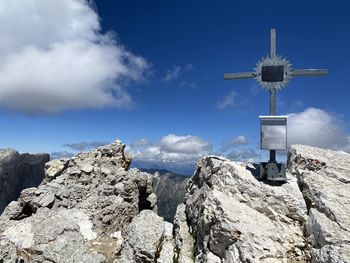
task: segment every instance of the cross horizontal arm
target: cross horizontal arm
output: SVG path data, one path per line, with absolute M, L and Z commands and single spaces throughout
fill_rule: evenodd
M 254 72 L 244 72 L 240 73 L 225 73 L 224 76 L 224 80 L 239 79 L 249 78 L 253 78 L 256 77 L 256 73 Z
M 290 72 L 290 75 L 293 76 L 324 76 L 328 74 L 328 70 L 326 69 L 301 69 L 299 70 L 294 70 Z

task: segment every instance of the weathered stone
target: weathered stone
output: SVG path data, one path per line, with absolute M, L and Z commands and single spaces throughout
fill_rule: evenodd
M 89 174 L 94 170 L 94 166 L 89 163 L 90 162 L 84 162 L 86 163 L 81 163 L 80 162 L 79 167 L 81 171 L 86 173 Z
M 10 203 L 0 218 L 0 262 L 11 263 L 21 259 L 25 262 L 116 262 L 150 262 L 167 263 L 173 262 L 186 263 L 193 262 L 226 263 L 230 262 L 275 263 L 309 262 L 314 263 L 350 263 L 350 222 L 348 218 L 350 211 L 350 155 L 343 152 L 337 152 L 302 146 L 292 146 L 289 153 L 287 176 L 288 182 L 280 186 L 273 186 L 256 178 L 258 171 L 256 165 L 231 161 L 222 157 L 206 156 L 198 162 L 195 174 L 188 182 L 184 203 L 178 206 L 173 226 L 155 213 L 157 197 L 153 192 L 155 188 L 155 177 L 135 169 L 126 170 L 130 160 L 123 154 L 124 146 L 118 141 L 87 153 L 83 153 L 63 162 L 50 162 L 47 166 L 46 177 L 41 185 L 23 190 L 18 200 Z
M 49 180 L 50 181 L 58 176 L 62 173 L 62 171 L 66 169 L 68 165 L 69 159 L 61 159 L 57 160 L 53 160 L 45 164 L 45 179 Z
M 196 241 L 194 249 L 194 256 L 198 262 L 270 262 L 305 261 L 306 254 L 298 255 L 293 252 L 297 248 L 303 248 L 305 244 L 303 233 L 303 226 L 307 217 L 307 210 L 302 196 L 298 187 L 296 178 L 288 174 L 289 183 L 275 187 L 259 181 L 253 176 L 258 172 L 251 164 L 240 163 L 217 157 L 209 156 L 198 161 L 196 174 L 190 179 L 185 200 L 185 211 L 182 216 L 186 215 L 185 219 L 177 219 L 181 215 L 176 216 L 175 227 L 179 228 L 177 222 L 189 222 L 188 228 Z M 180 255 L 184 246 L 179 241 Z M 178 236 L 180 231 L 175 230 Z
M 120 253 L 115 263 L 120 262 L 156 262 L 157 253 L 160 251 L 161 247 L 160 247 L 165 228 L 164 224 L 164 220 L 152 211 L 150 210 L 142 210 L 132 221 L 128 227 L 123 235 L 124 239 Z
M 121 248 L 122 237 L 112 235 L 126 229 L 132 220 L 142 210 L 151 206 L 149 202 L 157 198 L 153 195 L 153 176 L 135 169 L 126 171 L 128 160 L 123 151 L 125 146 L 119 141 L 110 144 L 89 152 L 78 154 L 69 160 L 57 160 L 49 162 L 46 166 L 46 179 L 37 187 L 24 189 L 17 201 L 11 203 L 0 218 L 0 262 L 14 262 L 23 257 L 25 263 L 32 262 L 91 262 L 113 262 L 115 258 L 114 252 Z M 118 182 L 120 187 L 115 187 Z
M 52 191 L 48 191 L 44 193 L 34 198 L 33 197 L 32 203 L 35 204 L 35 207 L 48 207 L 53 205 L 55 199 L 55 195 Z
M 254 176 L 260 174 L 254 164 L 234 162 L 221 157 L 209 156 L 202 159 L 197 163 L 197 169 L 193 177 L 189 180 L 184 205 L 179 205 L 174 223 L 179 262 L 185 258 L 189 262 L 308 262 L 316 263 L 321 262 L 350 262 L 350 232 L 350 221 L 348 216 L 350 212 L 350 155 L 343 152 L 338 152 L 299 145 L 291 146 L 288 157 L 287 183 L 280 186 L 272 186 L 259 180 Z M 192 236 L 196 242 L 183 243 L 187 240 L 191 240 Z M 183 257 L 186 251 L 187 256 Z
M 165 221 L 164 224 L 164 231 L 161 245 L 161 249 L 159 257 L 157 260 L 158 263 L 173 263 L 175 258 L 175 253 L 174 255 L 175 247 L 175 241 L 173 237 L 173 224 L 170 223 Z
M 194 261 L 194 244 L 195 242 L 190 232 L 190 228 L 187 224 L 187 220 L 185 212 L 185 206 L 184 204 L 180 204 L 177 209 L 174 221 L 175 234 L 176 242 L 177 253 L 176 258 L 179 263 L 190 263 Z
M 154 207 L 156 205 L 157 201 L 157 195 L 154 193 L 150 194 L 147 198 L 147 200 L 150 204 L 150 207 Z
M 301 145 L 293 145 L 289 152 L 289 169 L 297 176 L 300 187 L 309 210 L 309 216 L 306 228 L 310 243 L 313 247 L 312 254 L 312 262 L 325 262 L 329 263 L 342 262 L 350 262 L 350 254 L 349 250 L 350 238 L 350 222 L 349 218 L 350 210 L 350 154 L 340 151 L 335 151 L 327 150 Z

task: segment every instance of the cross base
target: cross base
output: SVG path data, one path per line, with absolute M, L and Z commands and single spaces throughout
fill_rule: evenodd
M 260 175 L 259 179 L 264 180 L 266 180 L 273 183 L 274 184 L 282 184 L 286 182 L 287 182 L 285 164 L 281 163 L 273 162 L 261 162 L 260 165 Z

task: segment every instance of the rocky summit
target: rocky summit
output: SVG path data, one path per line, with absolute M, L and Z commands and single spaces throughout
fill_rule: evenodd
M 45 167 L 45 178 L 39 186 L 23 190 L 18 200 L 10 203 L 0 217 L 0 262 L 55 262 L 59 263 L 88 262 L 105 263 L 134 262 L 186 263 L 194 262 L 226 263 L 237 262 L 246 263 L 273 262 L 350 263 L 350 188 L 350 155 L 344 152 L 338 152 L 299 145 L 292 146 L 288 152 L 287 183 L 278 187 L 257 179 L 258 166 L 251 163 L 235 162 L 222 157 L 207 156 L 198 161 L 196 171 L 187 184 L 185 198 L 177 208 L 173 225 L 157 215 L 156 176 L 134 169 L 128 169 L 131 160 L 124 154 L 124 146 L 120 140 L 87 153 L 81 153 L 70 159 L 64 159 L 48 162 Z
M 201 159 L 198 163 L 196 172 L 189 182 L 184 204 L 179 206 L 175 220 L 175 230 L 179 254 L 179 262 L 213 262 L 308 262 L 341 263 L 350 262 L 350 221 L 349 217 L 350 201 L 350 155 L 344 152 L 339 152 L 298 145 L 294 145 L 289 149 L 288 160 L 287 183 L 280 186 L 272 186 L 255 178 L 258 172 L 254 164 L 234 162 L 221 157 L 209 156 Z
M 120 245 L 122 236 L 120 231 L 127 227 L 134 217 L 138 215 L 143 209 L 153 209 L 156 202 L 156 197 L 153 193 L 153 177 L 136 169 L 127 170 L 131 160 L 124 153 L 124 145 L 117 140 L 115 143 L 101 147 L 91 152 L 78 154 L 71 159 L 54 160 L 45 164 L 45 177 L 43 182 L 37 187 L 28 188 L 22 191 L 18 200 L 10 203 L 0 217 L 0 262 L 33 262 L 113 262 L 117 249 Z

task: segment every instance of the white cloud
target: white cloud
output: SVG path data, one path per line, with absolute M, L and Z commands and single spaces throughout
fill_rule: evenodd
M 182 153 L 196 154 L 204 152 L 207 152 L 211 150 L 211 146 L 210 144 L 199 137 L 190 135 L 184 136 L 179 136 L 172 134 L 165 136 L 161 139 L 160 143 L 161 149 L 167 152 Z
M 108 144 L 107 142 L 97 141 L 83 141 L 85 142 L 72 143 L 64 144 L 63 146 L 70 149 L 70 150 L 77 151 L 85 151 L 100 147 L 100 146 Z
M 236 94 L 233 90 L 231 93 L 223 98 L 223 100 L 222 100 L 217 103 L 217 107 L 220 109 L 223 109 L 234 105 Z
M 171 69 L 167 70 L 167 72 L 164 78 L 164 81 L 168 81 L 178 78 L 180 74 L 181 69 L 182 68 L 176 65 Z
M 64 158 L 70 158 L 75 155 L 74 154 L 74 153 L 66 151 L 58 151 L 56 152 L 52 152 L 50 155 L 50 159 L 52 160 Z
M 189 71 L 194 70 L 194 66 L 192 64 L 189 64 L 185 65 L 184 69 L 185 71 Z
M 131 143 L 131 147 L 139 147 L 149 145 L 150 143 L 147 139 L 143 138 L 139 139 L 138 139 L 134 141 Z
M 344 129 L 340 118 L 321 109 L 313 108 L 308 108 L 304 112 L 289 114 L 288 125 L 288 144 L 301 144 L 323 148 L 338 150 L 350 151 L 350 145 L 349 136 Z
M 248 143 L 246 137 L 242 135 L 241 135 L 237 137 L 229 140 L 224 141 L 222 144 L 221 151 L 223 152 L 227 152 L 229 150 L 238 146 L 245 145 Z
M 181 136 L 170 134 L 169 135 L 162 137 L 159 142 L 145 147 L 139 147 L 131 146 L 126 149 L 132 156 L 135 160 L 165 162 L 193 162 L 198 159 L 205 155 L 209 154 L 212 150 L 212 145 L 208 142 L 199 137 L 190 135 L 185 136 Z
M 125 89 L 125 82 L 142 80 L 144 74 L 148 67 L 148 63 L 142 58 L 134 55 L 116 41 L 113 33 L 102 34 L 98 15 L 85 0 L 34 0 L 30 1 L 10 0 L 0 1 L 0 33 L 1 37 L 0 46 L 0 103 L 9 108 L 31 113 L 44 112 L 57 112 L 68 109 L 97 108 L 106 106 L 115 107 L 130 107 L 133 102 L 131 97 Z
M 178 66 L 179 65 L 174 65 L 171 69 L 167 70 L 165 77 L 163 79 L 165 82 L 170 81 L 179 78 L 182 73 L 189 71 L 194 70 L 194 66 L 192 64 L 188 64 L 182 67 Z
M 235 161 L 255 161 L 261 158 L 261 155 L 257 153 L 257 151 L 251 148 L 244 148 L 246 149 L 234 150 L 232 151 L 226 155 L 226 157 Z

